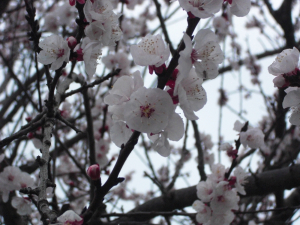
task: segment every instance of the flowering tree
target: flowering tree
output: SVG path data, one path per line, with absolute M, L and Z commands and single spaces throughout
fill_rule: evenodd
M 1 0 L 0 5 L 1 30 L 0 141 L 0 222 L 7 225 L 24 224 L 62 224 L 66 225 L 97 224 L 192 224 L 215 225 L 244 224 L 279 224 L 294 223 L 299 205 L 300 192 L 299 161 L 300 116 L 299 27 L 299 2 L 294 0 L 273 1 L 267 0 L 182 0 L 175 1 L 119 0 Z M 219 112 L 218 139 L 212 141 L 206 127 L 199 127 L 201 121 L 208 120 L 207 126 L 217 119 L 212 117 L 204 118 L 199 115 L 211 100 L 205 85 L 220 79 L 218 108 Z M 265 116 L 253 122 L 245 112 L 242 99 L 247 98 L 244 105 L 255 92 L 250 88 L 258 90 L 266 109 Z M 224 82 L 225 76 L 239 70 L 239 85 L 229 88 L 239 94 L 240 99 L 233 101 L 238 110 L 230 106 L 230 95 Z M 263 44 L 264 50 L 238 37 L 242 35 L 237 24 L 241 21 L 245 21 L 243 32 L 253 39 L 258 37 Z M 139 155 L 145 166 L 141 169 L 139 162 L 131 166 L 132 171 L 120 176 L 134 151 Z M 231 110 L 231 119 L 240 119 L 222 129 L 224 122 L 223 111 L 226 107 Z M 169 21 L 180 17 L 180 26 L 171 29 L 172 25 Z M 193 183 L 183 186 L 182 180 L 188 180 L 187 167 Z M 144 171 L 144 178 L 134 176 L 133 171 Z M 275 80 L 263 84 L 263 78 L 273 76 Z M 132 183 L 142 188 L 143 192 L 132 190 Z M 241 78 L 251 80 L 251 85 L 243 84 Z M 266 87 L 270 90 L 274 95 L 266 94 Z M 224 133 L 234 127 L 229 136 Z

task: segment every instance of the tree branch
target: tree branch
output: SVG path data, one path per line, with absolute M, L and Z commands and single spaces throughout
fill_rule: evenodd
M 258 195 L 262 195 L 263 196 L 277 191 L 289 189 L 300 186 L 300 165 L 296 165 L 289 167 L 265 172 L 255 175 L 248 176 L 246 180 L 245 187 L 246 195 L 240 197 L 246 197 Z M 165 196 L 154 198 L 137 207 L 128 213 L 145 212 L 150 212 L 155 211 L 166 212 L 184 208 L 192 205 L 196 199 L 197 201 L 196 186 L 192 186 L 190 187 L 176 190 L 170 192 L 169 198 L 166 198 Z M 143 215 L 145 216 L 127 217 L 123 217 L 116 220 L 115 222 L 136 221 L 146 221 L 156 216 L 153 215 Z

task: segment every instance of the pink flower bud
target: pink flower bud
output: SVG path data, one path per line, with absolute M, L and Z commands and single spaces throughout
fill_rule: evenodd
M 77 55 L 77 56 L 76 60 L 79 61 L 83 61 L 83 53 L 81 48 L 76 51 Z
M 95 165 L 92 165 L 88 168 L 87 173 L 89 177 L 93 180 L 97 180 L 100 179 L 100 166 L 97 164 L 93 164 Z
M 74 49 L 77 44 L 77 41 L 75 37 L 71 36 L 67 38 L 69 48 L 72 49 Z
M 72 6 L 74 6 L 76 2 L 76 0 L 69 0 L 69 4 Z
M 28 139 L 33 139 L 34 137 L 34 133 L 30 132 L 27 134 Z
M 224 0 L 225 3 L 226 1 L 230 4 L 232 4 L 232 0 Z

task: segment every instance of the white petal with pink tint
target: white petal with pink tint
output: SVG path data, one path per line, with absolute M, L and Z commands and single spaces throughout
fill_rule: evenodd
M 142 66 L 148 66 L 153 65 L 157 67 L 158 67 L 165 63 L 167 59 L 168 59 L 170 55 L 170 51 L 169 48 L 163 40 L 161 35 L 160 34 L 156 35 L 151 35 L 149 34 L 143 38 L 142 39 L 137 45 L 132 45 L 130 49 L 135 64 Z
M 273 74 L 274 75 L 278 75 L 291 72 L 296 68 L 298 67 L 299 55 L 299 51 L 298 49 L 294 47 L 293 49 L 287 49 L 283 50 L 280 54 L 278 54 L 275 60 L 268 68 L 269 73 Z
M 149 89 L 141 87 L 130 96 L 130 100 L 124 105 L 124 118 L 126 122 L 130 128 L 141 132 L 150 133 L 157 133 L 163 130 L 168 125 L 169 118 L 174 111 L 173 103 L 171 97 L 167 92 L 157 88 Z

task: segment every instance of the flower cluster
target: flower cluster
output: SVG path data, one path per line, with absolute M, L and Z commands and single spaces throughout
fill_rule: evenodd
M 189 72 L 187 76 L 182 79 L 180 83 L 176 82 L 178 83 L 177 87 L 179 104 L 184 113 L 184 114 L 187 119 L 194 120 L 198 119 L 194 112 L 198 111 L 203 108 L 207 101 L 207 98 L 206 93 L 203 87 L 202 88 L 203 79 L 197 76 L 197 75 L 194 68 L 192 68 Z
M 214 164 L 212 167 L 212 174 L 208 175 L 207 181 L 201 181 L 197 186 L 197 197 L 201 200 L 197 200 L 193 203 L 193 207 L 197 212 L 196 219 L 198 223 L 205 225 L 228 225 L 232 222 L 234 218 L 234 214 L 231 210 L 238 210 L 238 205 L 239 197 L 237 193 L 245 195 L 246 193 L 243 185 L 245 181 L 246 174 L 241 167 L 236 167 L 234 174 L 229 180 L 225 179 L 225 173 L 226 171 L 224 166 L 220 164 Z
M 176 141 L 180 139 L 183 135 L 184 129 L 182 120 L 175 110 L 172 99 L 168 92 L 157 88 L 145 88 L 139 71 L 137 71 L 129 76 L 123 76 L 118 79 L 109 93 L 104 99 L 104 102 L 109 105 L 108 111 L 111 113 L 114 123 L 110 130 L 112 141 L 118 146 L 120 146 L 127 141 L 134 130 L 148 134 L 148 136 L 153 142 L 153 148 L 158 151 L 161 155 L 166 156 L 170 155 L 170 151 L 168 139 Z
M 295 47 L 292 49 L 288 49 L 284 50 L 278 55 L 273 63 L 268 67 L 269 73 L 270 73 L 276 76 L 273 80 L 274 86 L 280 88 L 284 88 L 289 87 L 284 91 L 287 93 L 283 101 L 283 108 L 291 107 L 292 113 L 289 120 L 293 125 L 300 125 L 300 91 L 299 87 L 300 87 L 299 79 L 300 75 L 299 64 L 299 50 Z
M 17 213 L 20 215 L 24 216 L 25 215 L 29 215 L 32 211 L 31 206 L 31 202 L 29 198 L 25 197 L 20 197 L 14 196 L 12 199 L 11 204 L 13 207 L 17 209 Z
M 89 23 L 89 25 L 85 27 L 85 32 L 86 36 L 92 40 L 101 42 L 105 46 L 114 46 L 116 41 L 120 40 L 121 36 L 122 36 L 122 32 L 118 24 L 118 16 L 113 11 L 113 6 L 109 0 L 87 0 L 84 7 L 84 12 L 86 19 Z
M 63 64 L 63 62 L 68 62 L 69 60 L 70 54 L 70 50 L 67 41 L 65 40 L 61 37 L 57 35 L 54 34 L 50 36 L 45 38 L 44 40 L 39 43 L 39 47 L 43 50 L 37 55 L 37 60 L 41 63 L 45 65 L 47 65 L 51 64 L 50 70 L 56 70 L 60 68 Z
M 85 18 L 88 23 L 84 30 L 86 37 L 83 38 L 82 42 L 77 44 L 77 40 L 73 37 L 70 37 L 66 40 L 59 36 L 54 34 L 46 38 L 38 44 L 42 50 L 38 55 L 38 61 L 45 65 L 51 64 L 50 70 L 57 70 L 62 66 L 64 62 L 69 62 L 71 49 L 76 53 L 76 57 L 72 60 L 84 61 L 86 74 L 91 78 L 94 74 L 97 67 L 99 58 L 102 54 L 101 50 L 103 46 L 114 46 L 116 41 L 120 40 L 122 36 L 122 32 L 118 24 L 118 16 L 113 11 L 113 6 L 109 0 L 87 0 L 85 3 L 83 11 L 84 11 Z
M 7 202 L 9 198 L 9 194 L 11 191 L 18 190 L 22 188 L 31 187 L 33 186 L 34 182 L 33 178 L 27 173 L 22 171 L 17 167 L 12 166 L 8 166 L 4 168 L 4 169 L 0 174 L 0 190 L 2 193 L 2 198 L 3 202 Z
M 117 68 L 121 69 L 119 75 L 129 74 L 130 64 L 130 60 L 129 62 L 128 56 L 125 52 L 121 51 L 114 53 L 111 53 L 106 56 L 102 57 L 102 61 L 106 68 L 110 69 Z
M 45 15 L 44 20 L 43 29 L 49 32 L 56 33 L 57 35 L 60 26 L 68 26 L 72 25 L 72 19 L 75 23 L 74 19 L 76 15 L 76 10 L 75 8 L 70 6 L 70 4 L 66 3 L 64 3 L 64 4 L 57 7 L 52 10 Z
M 179 3 L 183 9 L 187 11 L 190 17 L 192 17 L 207 18 L 212 16 L 220 10 L 223 4 L 223 2 L 227 1 L 229 5 L 229 9 L 232 14 L 236 16 L 241 17 L 245 16 L 249 13 L 251 5 L 251 1 L 249 0 L 213 0 L 215 1 L 207 0 L 179 0 Z
M 258 128 L 248 127 L 247 131 L 241 131 L 245 124 L 241 123 L 238 119 L 234 124 L 234 128 L 233 129 L 238 132 L 240 132 L 240 141 L 242 145 L 246 148 L 248 145 L 250 148 L 254 148 L 254 149 L 263 147 L 264 145 L 264 135 L 261 129 Z M 224 149 L 222 150 L 228 150 L 227 147 L 226 148 L 224 144 Z
M 264 144 L 264 135 L 262 131 L 258 128 L 250 128 L 245 132 L 241 132 L 240 135 L 240 140 L 244 147 L 250 146 L 248 147 L 253 148 L 255 148 L 254 149 L 262 147 Z
M 213 149 L 214 143 L 213 144 L 211 135 L 203 133 L 200 133 L 200 139 L 202 143 L 203 153 L 203 155 L 204 163 L 210 165 L 208 166 L 212 166 L 214 164 L 215 156 L 214 158 L 214 153 L 210 151 Z M 194 159 L 197 161 L 198 161 L 198 158 Z
M 218 43 L 217 37 L 211 30 L 207 29 L 203 29 L 198 31 L 194 39 L 195 43 L 192 47 L 192 42 L 190 37 L 185 33 L 183 39 L 186 46 L 184 50 L 180 52 L 179 65 L 179 80 L 177 77 L 177 83 L 179 83 L 184 75 L 189 73 L 193 65 L 195 66 L 196 72 L 199 77 L 203 79 L 214 79 L 218 74 L 218 64 L 222 63 L 224 58 L 223 53 Z
M 290 87 L 285 90 L 287 93 L 283 101 L 283 108 L 287 108 L 290 107 L 292 112 L 292 113 L 289 120 L 291 124 L 296 125 L 300 125 L 300 88 L 298 87 Z
M 284 87 L 290 86 L 290 84 L 289 80 L 296 75 L 299 70 L 298 67 L 299 55 L 299 51 L 298 49 L 294 47 L 293 49 L 288 49 L 284 50 L 279 54 L 278 55 L 275 60 L 268 68 L 269 73 L 276 76 L 273 80 L 274 86 L 279 88 Z
M 167 84 L 170 88 L 169 92 L 171 93 L 174 103 L 178 103 L 183 111 L 186 118 L 192 120 L 199 119 L 194 113 L 203 108 L 207 101 L 206 93 L 203 87 L 202 88 L 203 79 L 214 79 L 218 74 L 218 65 L 223 61 L 224 57 L 216 36 L 210 29 L 199 30 L 195 37 L 195 45 L 193 49 L 191 38 L 185 33 L 183 39 L 185 44 L 185 48 L 180 54 L 178 70 L 175 70 L 172 77 Z

